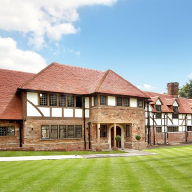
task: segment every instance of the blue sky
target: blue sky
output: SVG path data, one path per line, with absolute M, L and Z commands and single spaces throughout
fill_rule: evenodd
M 178 82 L 182 87 L 192 76 L 192 0 L 92 0 L 88 1 L 84 0 L 71 0 L 72 3 L 64 2 L 60 0 L 52 1 L 53 0 L 42 1 L 42 5 L 35 0 L 28 0 L 28 5 L 25 0 L 20 1 L 20 7 L 17 0 L 12 0 L 10 5 L 7 0 L 2 0 L 5 4 L 4 10 L 11 9 L 3 12 L 0 7 L 0 18 L 4 18 L 4 23 L 0 20 L 0 55 L 2 59 L 2 64 L 0 61 L 0 67 L 9 69 L 36 72 L 50 63 L 55 62 L 105 71 L 111 69 L 129 81 L 143 90 L 158 92 L 166 92 L 166 84 L 169 82 Z M 19 7 L 19 11 L 13 11 L 15 7 Z

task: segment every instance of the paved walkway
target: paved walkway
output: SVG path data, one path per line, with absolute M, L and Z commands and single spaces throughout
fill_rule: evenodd
M 53 160 L 70 159 L 77 159 L 84 158 L 88 159 L 95 158 L 101 158 L 118 157 L 123 157 L 138 156 L 151 155 L 155 155 L 155 153 L 151 153 L 143 151 L 130 149 L 124 149 L 125 153 L 126 152 L 128 153 L 111 154 L 97 154 L 79 155 L 64 155 L 46 156 L 29 156 L 11 157 L 0 157 L 0 162 L 11 161 L 20 161 L 37 160 Z

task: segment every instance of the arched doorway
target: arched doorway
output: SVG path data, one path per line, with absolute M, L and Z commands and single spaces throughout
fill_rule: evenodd
M 113 149 L 114 145 L 114 138 L 115 140 L 114 135 L 114 127 L 112 127 L 111 130 L 111 146 Z M 116 128 L 116 135 L 120 135 L 121 137 L 121 129 L 118 125 Z M 121 142 L 117 143 L 119 142 L 116 142 L 116 146 L 119 148 L 121 148 Z
M 116 142 L 116 146 L 120 148 L 124 148 L 124 130 L 123 126 L 119 125 L 117 125 L 116 128 L 116 135 L 120 135 L 121 137 L 121 142 L 119 143 L 119 147 Z M 110 149 L 113 148 L 114 144 L 114 126 L 112 126 L 114 125 L 110 126 L 109 131 L 109 142 L 108 140 L 110 148 Z

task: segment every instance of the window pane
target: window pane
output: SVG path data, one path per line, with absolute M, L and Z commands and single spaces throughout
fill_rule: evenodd
M 13 127 L 8 127 L 8 133 L 7 131 L 8 135 L 9 136 L 14 136 L 15 134 L 15 128 Z
M 156 111 L 161 111 L 161 105 L 156 105 Z
M 162 127 L 156 127 L 156 132 L 160 133 L 161 131 L 162 133 Z
M 57 139 L 58 137 L 58 126 L 56 125 L 51 125 L 51 139 Z
M 64 95 L 59 95 L 59 106 L 66 107 L 66 96 Z
M 69 107 L 74 107 L 74 97 L 72 96 L 67 96 L 68 106 Z
M 57 106 L 57 95 L 55 94 L 50 94 L 49 97 L 49 105 L 52 106 Z
M 59 136 L 60 134 L 60 138 L 66 138 L 67 137 L 66 126 L 67 125 L 60 125 L 59 128 L 60 132 Z
M 178 119 L 178 114 L 177 113 L 173 113 L 173 119 Z
M 124 106 L 127 107 L 129 106 L 129 99 L 128 98 L 124 98 Z
M 42 138 L 44 139 L 49 138 L 49 125 L 43 125 L 42 128 Z
M 178 132 L 178 127 L 168 127 L 168 132 Z
M 126 125 L 126 137 L 129 137 L 130 135 L 130 126 L 128 125 Z
M 68 125 L 68 138 L 74 138 L 74 125 Z
M 6 136 L 6 127 L 0 127 L 0 136 Z
M 78 107 L 82 108 L 82 96 L 77 96 L 76 99 L 76 107 Z
M 82 138 L 82 126 L 80 125 L 76 125 L 75 129 L 76 127 L 76 138 Z
M 100 96 L 100 105 L 106 105 L 106 96 Z
M 178 113 L 178 107 L 177 106 L 173 106 L 173 111 L 176 113 Z
M 107 137 L 107 125 L 101 125 L 100 128 L 100 137 Z
M 97 96 L 95 96 L 94 99 L 94 106 L 97 106 Z
M 187 131 L 192 131 L 192 126 L 187 126 Z
M 43 93 L 41 94 L 40 95 L 40 105 L 47 106 L 48 104 L 47 98 L 47 94 Z
M 157 119 L 161 119 L 161 113 L 156 113 L 156 117 Z
M 143 108 L 143 100 L 139 99 L 138 102 L 138 106 L 139 108 Z
M 117 106 L 122 106 L 122 97 L 117 97 Z

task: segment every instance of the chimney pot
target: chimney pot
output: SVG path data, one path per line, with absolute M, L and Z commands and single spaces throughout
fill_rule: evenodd
M 169 82 L 171 83 L 167 83 L 168 95 L 169 95 L 173 96 L 177 98 L 178 97 L 179 83 L 177 82 Z

